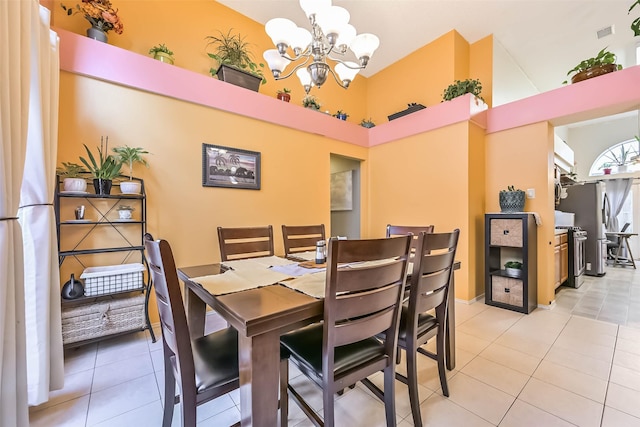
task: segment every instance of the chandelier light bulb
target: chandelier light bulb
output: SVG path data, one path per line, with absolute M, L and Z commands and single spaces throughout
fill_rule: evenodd
M 360 70 L 360 66 L 354 62 L 350 62 L 340 63 L 336 64 L 335 70 L 339 77 L 345 87 L 348 87 Z
M 297 28 L 296 24 L 289 20 L 284 18 L 275 18 L 268 21 L 265 25 L 265 32 L 269 35 L 273 42 L 280 50 L 280 46 L 289 46 L 290 44 L 291 38 Z M 286 52 L 286 47 L 284 49 Z
M 300 6 L 304 11 L 307 17 L 311 18 L 312 15 L 316 14 L 323 9 L 331 7 L 331 0 L 299 0 Z
M 278 50 L 274 49 L 269 49 L 263 53 L 263 57 L 268 64 L 270 70 L 271 70 L 274 77 L 277 79 L 287 66 L 289 63 L 289 61 L 281 56 Z
M 342 29 L 338 38 L 336 45 L 340 50 L 340 51 L 344 53 L 350 45 L 355 37 L 357 33 L 355 27 L 350 24 L 346 24 Z
M 359 35 L 354 38 L 350 46 L 350 48 L 354 53 L 356 57 L 360 60 L 362 67 L 365 67 L 376 49 L 379 47 L 379 38 L 373 34 L 365 33 Z
M 322 31 L 329 40 L 331 44 L 335 44 L 336 40 L 345 26 L 349 23 L 350 16 L 349 12 L 344 8 L 337 6 L 332 6 L 332 7 L 321 10 L 316 14 L 316 20 Z
M 312 36 L 310 32 L 306 29 L 301 27 L 297 27 L 293 33 L 291 39 L 290 45 L 293 49 L 295 54 L 298 55 L 304 51 L 312 42 Z

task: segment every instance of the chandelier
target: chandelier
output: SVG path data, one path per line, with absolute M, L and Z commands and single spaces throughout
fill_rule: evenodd
M 339 85 L 346 89 L 360 70 L 365 68 L 374 52 L 379 47 L 379 40 L 376 35 L 365 33 L 356 36 L 356 29 L 348 23 L 350 16 L 346 9 L 331 4 L 331 0 L 300 0 L 300 5 L 306 14 L 312 27 L 311 32 L 284 18 L 273 18 L 265 24 L 265 30 L 277 48 L 265 51 L 263 55 L 276 80 L 286 79 L 295 73 L 300 80 L 307 94 L 314 85 L 320 88 L 330 73 Z M 352 52 L 358 62 L 344 60 L 348 50 Z M 294 69 L 284 76 L 284 69 L 291 63 L 297 63 Z M 327 62 L 328 59 L 335 62 L 335 72 Z M 288 54 L 290 47 L 294 55 Z

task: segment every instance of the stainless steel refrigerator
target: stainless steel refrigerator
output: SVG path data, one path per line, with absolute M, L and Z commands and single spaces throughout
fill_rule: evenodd
M 586 265 L 585 274 L 593 276 L 602 276 L 605 274 L 606 256 L 606 237 L 604 227 L 603 216 L 604 212 L 603 207 L 607 203 L 604 191 L 604 183 L 600 182 L 591 182 L 567 187 L 567 197 L 561 200 L 557 210 L 567 212 L 571 212 L 575 213 L 575 225 L 587 231 L 587 239 L 585 243 L 585 255 Z

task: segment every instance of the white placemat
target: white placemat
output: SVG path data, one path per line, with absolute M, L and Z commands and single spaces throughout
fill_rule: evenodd
M 214 295 L 221 295 L 271 285 L 285 280 L 291 278 L 291 276 L 264 268 L 255 268 L 253 269 L 245 269 L 241 271 L 229 270 L 221 274 L 197 277 L 190 280 L 194 282 L 198 283 L 209 292 Z
M 326 271 L 310 274 L 309 274 L 290 280 L 288 280 L 280 283 L 292 289 L 299 291 L 316 298 L 324 298 L 325 294 Z
M 298 258 L 307 261 L 314 261 L 316 252 L 314 251 L 306 251 L 304 252 L 300 252 L 291 254 L 292 257 Z
M 245 259 L 224 261 L 222 265 L 226 267 L 237 271 L 250 269 L 254 269 L 258 267 L 264 268 L 268 268 L 274 266 L 278 266 L 287 265 L 295 262 L 287 259 L 275 256 L 269 256 L 267 257 L 262 257 Z

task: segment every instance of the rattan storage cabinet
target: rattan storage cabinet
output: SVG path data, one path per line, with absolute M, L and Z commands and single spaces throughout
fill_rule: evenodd
M 528 314 L 537 307 L 537 243 L 536 224 L 533 214 L 485 214 L 485 304 L 508 309 Z M 522 268 L 517 275 L 508 274 L 504 266 L 507 261 L 522 261 Z
M 58 177 L 55 193 L 55 208 L 58 242 L 58 254 L 61 273 L 61 283 L 65 283 L 72 274 L 84 282 L 84 296 L 70 300 L 62 300 L 62 326 L 63 342 L 65 346 L 78 346 L 121 334 L 149 329 L 154 342 L 155 338 L 149 321 L 148 310 L 150 283 L 144 251 L 143 237 L 146 231 L 146 197 L 143 180 L 135 178 L 141 185 L 141 194 L 121 194 L 118 185 L 115 181 L 110 195 L 100 195 L 93 193 L 90 181 L 87 187 L 88 192 L 75 192 L 63 191 L 62 179 Z M 119 218 L 118 209 L 122 204 L 133 208 L 134 215 L 130 218 Z M 84 206 L 84 219 L 75 219 L 75 211 L 78 206 Z

